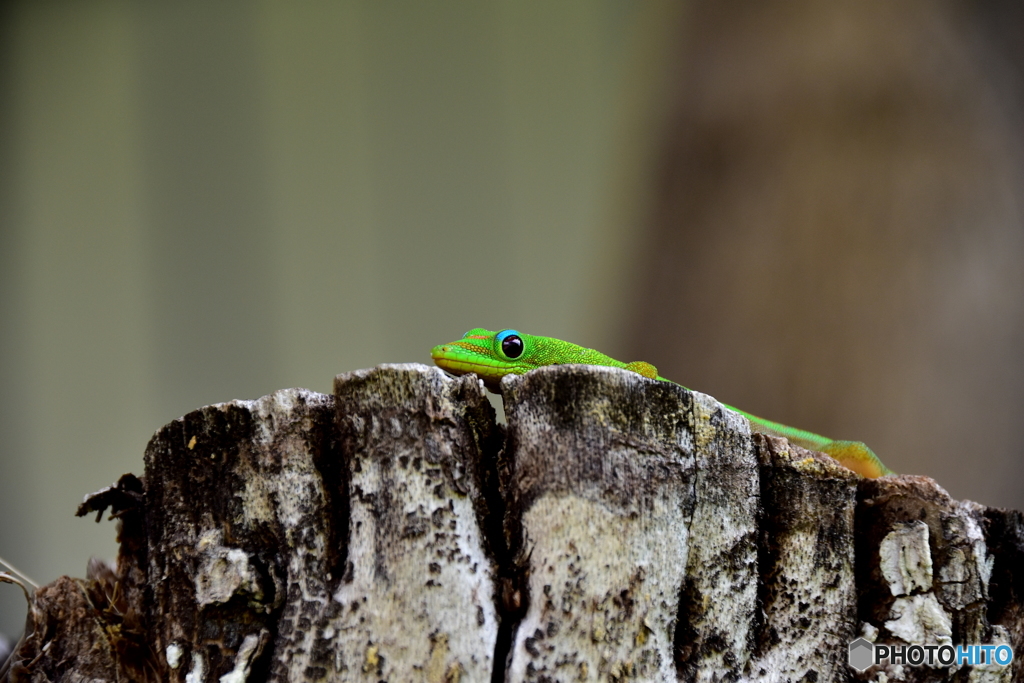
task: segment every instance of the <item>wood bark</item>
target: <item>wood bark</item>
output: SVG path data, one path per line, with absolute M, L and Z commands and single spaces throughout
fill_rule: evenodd
M 35 592 L 23 640 L 11 659 L 11 681 L 598 681 L 674 681 L 1019 680 L 1021 668 L 877 666 L 860 675 L 846 663 L 848 643 L 862 635 L 881 643 L 1004 643 L 1024 648 L 1020 562 L 1024 561 L 1024 516 L 952 499 L 933 480 L 912 475 L 865 481 L 822 455 L 750 431 L 748 422 L 708 396 L 611 368 L 568 366 L 546 368 L 502 381 L 508 426 L 498 425 L 480 382 L 472 376 L 455 379 L 421 365 L 387 365 L 337 376 L 333 396 L 292 388 L 255 400 L 206 406 L 158 430 L 146 450 L 144 478 L 129 475 L 85 500 L 79 514 L 111 510 L 119 521 L 120 554 L 115 568 L 92 562 L 85 580 L 65 577 Z

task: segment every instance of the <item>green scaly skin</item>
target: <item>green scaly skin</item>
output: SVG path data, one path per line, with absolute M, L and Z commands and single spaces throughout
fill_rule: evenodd
M 435 364 L 453 375 L 476 374 L 492 392 L 499 392 L 501 378 L 509 374 L 522 374 L 546 365 L 579 364 L 615 367 L 632 371 L 651 379 L 668 382 L 666 378 L 660 377 L 653 365 L 640 361 L 624 363 L 591 349 L 553 338 L 525 334 L 512 330 L 493 331 L 477 328 L 466 333 L 462 339 L 434 347 L 431 354 Z M 799 446 L 828 454 L 850 470 L 870 478 L 893 474 L 866 445 L 860 442 L 834 440 L 806 431 L 761 418 L 724 404 L 726 408 L 741 414 L 749 420 L 753 431 L 786 438 Z M 522 341 L 517 345 L 512 336 Z

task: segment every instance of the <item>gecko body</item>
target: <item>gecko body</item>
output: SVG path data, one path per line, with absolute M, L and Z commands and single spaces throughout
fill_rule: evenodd
M 510 329 L 495 332 L 476 327 L 466 333 L 461 339 L 433 347 L 431 355 L 436 365 L 454 375 L 475 373 L 490 391 L 499 392 L 501 378 L 510 374 L 522 374 L 546 365 L 576 364 L 616 367 L 635 372 L 652 380 L 672 382 L 658 375 L 656 367 L 644 361 L 624 363 L 594 350 L 557 339 L 523 333 Z M 894 473 L 885 466 L 869 447 L 862 442 L 834 440 L 811 432 L 761 418 L 728 405 L 723 406 L 742 415 L 750 422 L 753 431 L 786 438 L 791 442 L 807 449 L 826 453 L 851 470 L 866 477 L 873 478 Z

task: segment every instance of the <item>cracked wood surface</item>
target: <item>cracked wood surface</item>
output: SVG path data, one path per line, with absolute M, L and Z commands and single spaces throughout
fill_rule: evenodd
M 455 379 L 422 365 L 387 365 L 337 376 L 333 396 L 291 388 L 259 399 L 207 406 L 170 423 L 155 434 L 147 449 L 145 478 L 129 475 L 85 500 L 80 515 L 110 508 L 118 520 L 121 549 L 116 568 L 92 562 L 85 580 L 63 578 L 35 593 L 24 640 L 11 659 L 11 681 L 169 680 L 200 681 L 784 681 L 903 680 L 1011 681 L 1022 668 L 933 669 L 883 665 L 858 676 L 846 663 L 847 643 L 861 635 L 881 643 L 1005 643 L 1024 648 L 1021 576 L 1024 563 L 1024 519 L 1019 512 L 954 501 L 930 478 L 907 476 L 863 480 L 826 457 L 750 431 L 746 421 L 707 396 L 614 368 L 552 366 L 502 382 L 508 427 L 497 424 L 480 383 L 472 376 Z

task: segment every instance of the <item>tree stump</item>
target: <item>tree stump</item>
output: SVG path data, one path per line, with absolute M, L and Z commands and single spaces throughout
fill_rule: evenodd
M 558 365 L 502 381 L 508 426 L 499 425 L 476 377 L 452 378 L 422 365 L 386 365 L 337 376 L 333 396 L 290 388 L 259 399 L 207 406 L 170 423 L 155 434 L 146 450 L 144 478 L 129 475 L 85 500 L 78 514 L 111 510 L 119 522 L 120 553 L 115 568 L 92 562 L 85 580 L 62 578 L 34 594 L 24 639 L 10 660 L 10 681 L 585 681 L 687 681 L 1018 680 L 1022 667 L 874 665 L 862 674 L 848 664 L 848 645 L 859 637 L 885 644 L 1024 644 L 1023 580 L 1024 522 L 1021 513 L 952 500 L 933 480 L 913 475 L 864 480 L 823 455 L 750 431 L 748 422 L 707 396 L 614 368 Z

